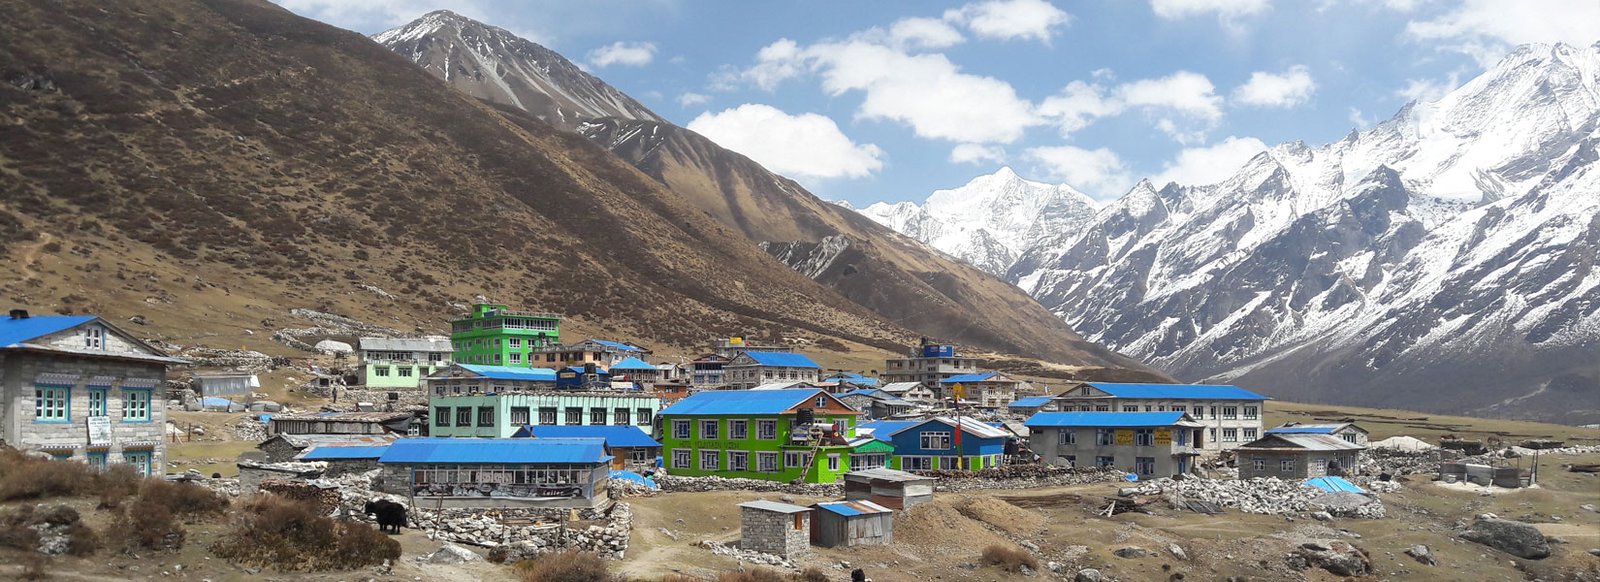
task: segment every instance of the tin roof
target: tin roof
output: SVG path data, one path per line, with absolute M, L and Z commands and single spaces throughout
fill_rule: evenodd
M 748 351 L 743 353 L 763 366 L 788 367 L 819 368 L 821 367 L 808 357 L 802 354 L 790 352 L 776 352 Z
M 854 501 L 824 502 L 815 504 L 814 507 L 848 517 L 853 516 L 892 513 L 891 509 L 866 500 L 856 500 Z
M 391 434 L 376 435 L 319 434 L 279 434 L 261 443 L 263 444 L 279 438 L 294 448 L 306 448 L 320 446 L 385 446 L 398 438 Z
M 1201 399 L 1220 400 L 1266 400 L 1266 397 L 1232 385 L 1169 384 L 1157 383 L 1119 383 L 1089 382 L 1088 385 L 1119 398 Z
M 486 378 L 494 380 L 510 380 L 555 382 L 556 378 L 555 370 L 547 368 L 538 368 L 506 366 L 455 364 L 460 367 Z
M 380 463 L 495 464 L 594 464 L 612 459 L 604 451 L 604 441 L 600 439 L 498 439 L 429 437 L 399 439 L 392 443 L 379 459 Z
M 1050 396 L 1035 396 L 1016 400 L 1008 405 L 1008 407 L 1015 408 L 1033 408 L 1042 406 L 1048 403 L 1053 398 Z
M 812 508 L 789 504 L 762 500 L 758 500 L 737 504 L 742 508 L 748 508 L 783 513 L 795 513 L 810 512 Z
M 307 450 L 296 458 L 303 461 L 328 460 L 379 459 L 388 448 L 388 445 L 382 446 L 319 446 Z
M 660 415 L 719 415 L 780 414 L 825 392 L 815 389 L 787 389 L 783 390 L 724 390 L 700 392 L 683 399 L 661 411 Z
M 981 382 L 999 379 L 1000 375 L 992 372 L 985 372 L 983 373 L 961 374 L 951 376 L 941 381 L 944 384 L 951 384 L 969 382 Z
M 272 416 L 272 421 L 321 421 L 382 423 L 411 418 L 413 414 L 409 412 L 333 412 L 331 413 L 302 413 L 298 414 L 278 413 Z
M 33 316 L 21 319 L 14 319 L 7 317 L 0 317 L 0 348 L 12 347 L 16 344 L 69 329 L 96 319 L 96 316 L 70 316 L 46 315 L 44 316 Z
M 847 472 L 844 477 L 848 480 L 852 478 L 894 481 L 899 482 L 932 481 L 936 478 L 887 468 L 874 468 Z
M 937 417 L 929 419 L 908 421 L 877 421 L 863 424 L 858 426 L 858 431 L 862 428 L 873 428 L 872 435 L 880 439 L 889 437 L 912 428 L 932 422 L 937 422 L 953 427 L 957 425 L 957 420 L 949 417 Z M 1006 432 L 968 417 L 962 417 L 959 422 L 964 432 L 982 438 L 1004 438 L 1009 436 Z
M 868 377 L 858 373 L 842 373 L 827 377 L 824 381 L 835 382 L 843 381 L 862 386 L 876 386 L 881 382 L 876 378 Z
M 631 356 L 609 366 L 612 371 L 621 370 L 657 370 L 656 366 L 648 363 L 636 357 Z
M 629 344 L 614 341 L 597 339 L 587 340 L 607 347 L 625 351 L 636 352 L 645 352 L 643 348 Z
M 1039 412 L 1029 417 L 1024 425 L 1029 428 L 1062 427 L 1157 427 L 1174 426 L 1186 417 L 1185 412 Z
M 883 385 L 881 389 L 887 392 L 893 393 L 900 392 L 905 392 L 920 386 L 921 382 L 896 382 Z
M 390 351 L 433 352 L 453 352 L 452 342 L 447 338 L 396 338 L 374 337 L 363 337 L 358 339 L 358 348 L 362 350 Z
M 1352 423 L 1320 423 L 1314 424 L 1289 423 L 1266 430 L 1266 434 L 1332 434 L 1347 427 L 1363 432 L 1367 431 Z
M 1299 450 L 1320 451 L 1360 450 L 1367 448 L 1333 436 L 1321 434 L 1271 434 L 1251 442 L 1240 445 L 1240 448 L 1259 449 Z
M 526 426 L 517 432 L 520 436 L 525 430 L 535 439 L 602 438 L 610 447 L 658 447 L 663 446 L 637 426 L 593 425 L 539 425 L 537 426 Z

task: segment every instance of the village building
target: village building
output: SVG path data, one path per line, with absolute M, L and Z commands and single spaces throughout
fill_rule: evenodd
M 648 363 L 636 357 L 629 357 L 610 366 L 609 370 L 614 381 L 625 381 L 641 385 L 650 385 L 667 377 L 657 366 Z
M 760 344 L 741 337 L 732 337 L 716 341 L 711 344 L 710 349 L 712 354 L 717 355 L 729 360 L 741 353 L 748 351 L 771 352 L 792 352 L 793 348 L 786 345 L 776 344 Z
M 857 373 L 838 373 L 821 380 L 824 383 L 832 383 L 836 384 L 844 391 L 875 388 L 879 386 L 880 380 L 876 378 L 870 377 Z
M 525 390 L 512 387 L 485 393 L 450 395 L 433 394 L 430 399 L 429 435 L 440 437 L 476 437 L 509 438 L 524 425 L 547 426 L 638 426 L 647 433 L 653 433 L 655 418 L 660 410 L 660 399 L 652 393 L 642 392 L 543 390 Z
M 421 338 L 391 338 L 369 337 L 359 338 L 357 348 L 360 383 L 370 389 L 420 389 L 423 379 L 447 367 L 453 362 L 454 348 L 449 338 L 436 336 Z
M 326 466 L 320 477 L 330 478 L 353 473 L 361 473 L 380 468 L 379 459 L 389 446 L 385 445 L 328 446 L 318 446 L 310 448 L 293 459 L 300 462 L 323 462 Z
M 255 460 L 268 463 L 279 463 L 293 461 L 312 448 L 321 447 L 378 447 L 385 446 L 400 436 L 392 433 L 368 435 L 320 434 L 291 434 L 279 433 L 256 445 L 257 453 L 249 453 Z
M 608 452 L 613 457 L 611 469 L 644 471 L 655 467 L 662 454 L 662 445 L 650 437 L 647 427 L 630 426 L 552 425 L 539 426 L 525 425 L 510 436 L 514 438 L 597 438 L 605 440 Z
M 581 368 L 588 365 L 610 368 L 626 359 L 647 357 L 653 352 L 643 347 L 628 343 L 597 339 L 588 339 L 572 344 L 553 344 L 539 349 L 534 355 L 536 362 L 532 365 L 540 365 L 553 368 L 576 367 Z
M 688 363 L 688 379 L 691 385 L 698 387 L 714 387 L 724 385 L 724 367 L 732 358 L 713 353 L 700 355 Z
M 556 387 L 565 390 L 578 390 L 601 391 L 612 390 L 613 384 L 610 371 L 603 367 L 589 362 L 581 366 L 571 366 L 559 369 L 556 374 Z
M 846 547 L 862 545 L 885 545 L 893 542 L 893 510 L 868 500 L 825 502 L 812 505 L 817 510 L 812 517 L 810 539 L 812 544 L 821 547 Z
M 1274 433 L 1240 446 L 1235 451 L 1240 478 L 1275 477 L 1282 479 L 1302 479 L 1318 477 L 1351 475 L 1359 465 L 1360 454 L 1367 448 L 1331 434 L 1303 433 Z
M 451 341 L 454 352 L 452 359 L 454 363 L 482 365 L 532 366 L 531 354 L 536 350 L 559 342 L 559 328 L 561 316 L 557 314 L 510 310 L 506 305 L 490 304 L 475 304 L 469 317 L 451 322 Z
M 500 439 L 411 438 L 398 440 L 390 444 L 379 459 L 381 470 L 377 481 L 386 492 L 408 496 L 417 507 L 538 507 L 595 508 L 608 503 L 605 489 L 611 461 L 603 439 Z
M 813 508 L 763 500 L 740 503 L 740 533 L 739 548 L 784 557 L 796 556 L 808 552 L 810 547 L 810 537 Z
M 936 391 L 935 398 L 944 398 L 945 394 L 937 392 L 941 382 L 952 376 L 979 372 L 977 359 L 960 356 L 954 344 L 934 344 L 924 338 L 918 351 L 905 358 L 892 358 L 886 360 L 885 367 L 880 376 L 883 382 L 889 383 L 908 382 L 918 382 Z
M 26 310 L 14 309 L 0 321 L 0 440 L 20 450 L 46 453 L 57 459 L 81 461 L 102 470 L 113 464 L 127 464 L 142 474 L 160 475 L 165 473 L 166 396 L 163 392 L 168 366 L 188 363 L 168 355 L 97 316 L 31 316 Z
M 1012 413 L 1024 416 L 1030 416 L 1038 412 L 1045 411 L 1049 408 L 1053 408 L 1052 404 L 1053 396 L 1033 396 L 1017 399 L 1006 406 L 1007 410 Z
M 753 388 L 761 384 L 777 382 L 805 382 L 814 383 L 819 381 L 820 366 L 803 354 L 787 352 L 761 352 L 752 351 L 738 353 L 725 367 L 725 385 L 737 389 Z
M 1353 423 L 1345 423 L 1322 423 L 1318 424 L 1300 423 L 1289 423 L 1266 430 L 1266 434 L 1321 434 L 1333 436 L 1354 444 L 1364 447 L 1368 446 L 1369 431 Z
M 1199 455 L 1203 438 L 1203 426 L 1182 412 L 1041 412 L 1030 417 L 1025 424 L 1029 432 L 1029 449 L 1040 456 L 1044 463 L 1068 467 L 1114 467 L 1146 478 L 1187 474 L 1194 468 L 1193 459 Z
M 861 389 L 837 395 L 840 399 L 853 408 L 862 411 L 865 418 L 876 419 L 888 418 L 893 415 L 908 412 L 915 407 L 914 403 L 877 389 Z
M 1205 427 L 1203 450 L 1210 452 L 1233 449 L 1243 443 L 1255 440 L 1262 435 L 1264 404 L 1266 397 L 1235 386 L 1174 384 L 1081 382 L 1056 395 L 1053 404 L 1061 412 L 1184 412 Z
M 426 390 L 432 397 L 497 393 L 516 391 L 543 391 L 554 390 L 557 386 L 557 372 L 551 369 L 508 366 L 493 366 L 456 363 L 427 377 L 425 381 Z
M 925 404 L 937 401 L 936 392 L 920 381 L 912 381 L 910 382 L 892 382 L 883 385 L 880 389 L 886 393 L 916 404 Z
M 694 388 L 690 384 L 676 383 L 668 383 L 658 382 L 652 386 L 651 390 L 661 401 L 663 407 L 669 406 L 674 403 L 687 397 L 694 392 Z
M 244 372 L 198 372 L 191 375 L 191 385 L 198 395 L 203 398 L 210 397 L 221 397 L 239 395 L 248 395 L 261 389 L 261 384 L 256 374 Z
M 924 420 L 882 420 L 863 423 L 859 428 L 869 430 L 874 438 L 892 443 L 895 451 L 889 460 L 889 468 L 907 471 L 930 470 L 965 470 L 974 471 L 1002 465 L 1008 433 L 968 417 L 957 419 L 946 417 L 936 417 Z M 959 422 L 961 434 L 957 437 L 955 428 Z
M 416 435 L 421 431 L 415 415 L 410 412 L 326 412 L 302 414 L 279 413 L 271 416 L 268 423 L 268 435 L 287 434 L 370 435 L 396 434 L 401 435 Z
M 874 468 L 848 472 L 844 478 L 844 492 L 846 500 L 859 501 L 869 501 L 888 508 L 902 510 L 931 501 L 933 497 L 935 478 L 887 468 Z
M 800 481 L 831 484 L 851 468 L 851 440 L 855 438 L 855 424 L 860 413 L 824 391 L 813 389 L 755 391 L 747 390 L 710 391 L 697 393 L 661 411 L 666 467 L 671 475 L 739 477 L 786 482 Z
M 999 373 L 991 372 L 978 372 L 980 373 L 959 374 L 946 377 L 939 383 L 940 393 L 949 396 L 954 395 L 958 385 L 961 390 L 960 400 L 970 403 L 980 409 L 991 410 L 1002 409 L 1016 399 L 1016 393 L 1022 383 Z

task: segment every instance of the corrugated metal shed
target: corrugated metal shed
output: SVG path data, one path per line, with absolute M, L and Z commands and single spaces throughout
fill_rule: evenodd
M 1185 412 L 1040 412 L 1029 417 L 1025 424 L 1027 428 L 1065 427 L 1156 427 L 1174 426 L 1186 417 Z
M 531 368 L 504 366 L 456 364 L 462 368 L 484 377 L 495 380 L 508 380 L 541 381 L 552 382 L 556 381 L 556 370 L 545 368 Z
M 1035 408 L 1040 407 L 1048 403 L 1054 397 L 1048 396 L 1038 396 L 1019 399 L 1012 402 L 1007 406 L 1013 408 Z
M 308 450 L 296 458 L 300 461 L 329 460 L 379 459 L 389 446 L 320 446 Z
M 814 506 L 819 509 L 811 523 L 811 540 L 814 545 L 826 547 L 885 544 L 892 543 L 893 510 L 865 499 L 848 501 L 819 503 Z
M 762 366 L 789 367 L 819 368 L 821 367 L 808 357 L 802 354 L 789 352 L 770 352 L 751 351 L 743 352 Z
M 742 508 L 747 508 L 784 513 L 798 513 L 809 512 L 813 508 L 783 503 L 764 500 L 758 500 L 737 504 Z
M 817 503 L 817 508 L 846 516 L 868 515 L 882 513 L 892 513 L 892 510 L 872 502 L 864 501 L 845 501 Z
M 372 412 L 340 412 L 309 414 L 278 413 L 271 418 L 276 421 L 314 421 L 339 422 L 384 423 L 412 418 L 413 414 L 409 412 L 391 412 L 376 411 Z
M 779 414 L 826 392 L 815 389 L 791 389 L 787 390 L 727 390 L 698 392 L 661 411 L 661 415 L 714 415 L 737 414 L 743 415 L 764 414 Z
M 1269 398 L 1232 385 L 1166 384 L 1142 383 L 1115 383 L 1091 382 L 1086 384 L 1119 398 L 1236 400 L 1269 400 Z
M 611 457 L 605 454 L 603 439 L 479 439 L 457 438 L 412 438 L 395 440 L 378 460 L 382 463 L 427 464 L 591 464 L 609 461 Z

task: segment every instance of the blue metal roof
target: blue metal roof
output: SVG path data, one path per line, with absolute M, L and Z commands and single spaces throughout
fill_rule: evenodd
M 1013 408 L 1031 408 L 1043 406 L 1051 400 L 1052 396 L 1038 396 L 1019 399 L 1007 405 Z
M 784 412 L 825 392 L 815 389 L 784 389 L 780 390 L 732 390 L 699 392 L 681 400 L 660 412 L 661 415 L 732 415 L 777 414 Z
M 906 428 L 920 424 L 925 421 L 919 420 L 876 420 L 857 425 L 858 432 L 864 429 L 871 429 L 874 437 L 883 440 L 888 440 L 889 435 L 896 433 Z
M 827 382 L 838 382 L 842 381 L 863 386 L 872 386 L 874 387 L 879 385 L 879 379 L 865 376 L 857 373 L 840 373 L 821 380 Z
M 307 461 L 321 460 L 376 459 L 381 457 L 388 448 L 387 444 L 383 446 L 329 446 L 313 447 L 298 458 Z
M 487 378 L 497 380 L 547 381 L 552 383 L 557 379 L 555 370 L 547 368 L 537 368 L 505 366 L 457 364 L 463 368 Z
M 655 366 L 636 357 L 630 357 L 611 365 L 609 369 L 614 370 L 656 370 Z
M 1024 424 L 1028 428 L 1043 427 L 1151 427 L 1171 426 L 1180 420 L 1186 413 L 1180 412 L 1040 412 L 1029 417 Z
M 52 316 L 32 316 L 24 319 L 0 318 L 0 348 L 12 347 L 16 344 L 69 329 L 98 318 L 94 316 Z
M 808 357 L 802 354 L 787 352 L 770 352 L 750 351 L 744 353 L 763 366 L 794 367 L 821 368 L 821 367 Z
M 1266 400 L 1266 397 L 1235 386 L 1225 385 L 1172 384 L 1136 383 L 1113 383 L 1091 382 L 1088 385 L 1119 398 L 1187 399 L 1238 400 Z
M 1304 486 L 1314 487 L 1329 492 L 1337 492 L 1341 491 L 1359 493 L 1366 493 L 1366 491 L 1358 486 L 1340 477 L 1332 476 L 1325 476 L 1306 479 L 1303 483 Z
M 605 452 L 603 439 L 495 439 L 431 437 L 398 439 L 391 444 L 378 460 L 382 463 L 396 463 L 417 464 L 423 463 L 454 464 L 474 463 L 483 464 L 594 464 L 612 459 Z
M 843 502 L 833 502 L 831 503 L 821 503 L 817 504 L 818 508 L 832 512 L 844 516 L 855 516 L 864 514 L 865 513 L 854 508 Z
M 568 366 L 560 370 L 562 371 L 571 371 L 581 373 L 585 373 L 585 366 Z M 595 365 L 596 374 L 609 375 L 607 368 L 603 366 Z
M 944 384 L 950 384 L 968 382 L 980 382 L 987 381 L 999 375 L 991 372 L 991 373 L 960 374 L 951 376 L 941 381 Z
M 640 347 L 620 342 L 596 339 L 591 339 L 592 342 L 617 349 L 634 352 L 641 352 L 645 351 Z
M 541 425 L 537 426 L 528 426 L 523 430 L 519 430 L 517 434 L 521 435 L 525 430 L 535 439 L 586 439 L 590 438 L 603 439 L 610 447 L 661 447 L 660 443 L 654 440 L 641 429 L 635 426 L 557 425 Z

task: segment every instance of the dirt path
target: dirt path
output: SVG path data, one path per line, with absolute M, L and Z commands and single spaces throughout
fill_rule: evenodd
M 19 261 L 19 269 L 23 275 L 23 280 L 34 278 L 37 274 L 33 267 L 44 246 L 53 241 L 54 236 L 47 232 L 42 232 L 37 243 L 24 248 Z

